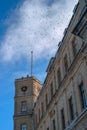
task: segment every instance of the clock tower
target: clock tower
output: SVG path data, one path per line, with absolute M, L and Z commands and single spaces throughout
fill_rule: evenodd
M 33 110 L 34 104 L 40 91 L 41 85 L 39 80 L 34 77 L 32 77 L 26 76 L 28 77 L 17 79 L 15 81 L 15 90 L 14 105 L 14 130 L 31 130 L 35 129 L 32 127 L 34 126 L 33 123 Z

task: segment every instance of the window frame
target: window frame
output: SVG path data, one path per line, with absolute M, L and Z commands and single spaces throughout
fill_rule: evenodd
M 49 127 L 46 129 L 49 130 Z
M 53 82 L 51 82 L 50 86 L 51 96 L 51 100 L 54 94 L 53 89 Z
M 27 126 L 26 123 L 22 123 L 24 124 L 21 124 L 21 130 L 27 130 Z M 23 127 L 24 127 L 24 128 L 23 129 Z
M 64 130 L 66 127 L 65 123 L 65 119 L 64 108 L 62 108 L 61 111 L 61 119 L 62 123 L 61 121 L 62 126 L 62 130 Z
M 45 99 L 46 109 L 47 111 L 48 101 L 48 96 L 46 92 Z
M 76 39 L 75 37 L 72 41 L 72 48 L 73 56 L 75 57 L 78 51 L 77 48 L 77 44 Z
M 81 84 L 79 86 L 80 99 L 81 104 L 81 108 L 84 109 L 87 107 L 87 101 L 86 97 L 85 88 L 83 82 L 81 82 Z
M 59 86 L 61 82 L 61 73 L 60 66 L 57 71 L 57 75 L 58 85 Z
M 26 101 L 22 101 L 21 104 L 21 112 L 26 112 L 27 110 L 27 102 Z
M 42 101 L 41 106 L 41 113 L 42 113 L 41 117 L 43 117 L 44 113 L 44 103 Z
M 38 110 L 38 120 L 40 123 L 40 107 Z
M 69 99 L 68 98 L 69 108 L 70 116 L 71 122 L 74 118 L 74 113 L 73 100 L 71 95 Z
M 69 67 L 68 64 L 68 58 L 67 54 L 65 54 L 64 59 L 64 65 L 65 73 L 67 73 Z
M 53 130 L 56 130 L 56 123 L 54 118 L 53 121 Z

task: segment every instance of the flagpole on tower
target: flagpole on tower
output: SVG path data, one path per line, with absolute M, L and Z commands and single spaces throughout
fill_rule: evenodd
M 33 51 L 31 51 L 31 78 L 33 74 Z

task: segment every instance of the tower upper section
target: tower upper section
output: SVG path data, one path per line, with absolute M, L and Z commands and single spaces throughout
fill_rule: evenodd
M 30 113 L 32 111 L 33 107 L 38 95 L 39 95 L 40 90 L 41 86 L 40 81 L 34 77 L 30 77 L 28 76 L 23 78 L 17 79 L 15 81 L 15 116 L 18 115 L 26 113 Z

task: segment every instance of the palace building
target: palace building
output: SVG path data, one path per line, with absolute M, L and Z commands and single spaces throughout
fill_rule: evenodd
M 47 75 L 44 82 L 43 86 L 42 87 L 40 81 L 36 78 L 32 76 L 32 77 L 27 76 L 27 77 L 15 80 L 15 93 L 14 104 L 15 108 L 14 115 L 14 130 L 87 130 L 87 0 L 79 0 L 73 11 L 73 15 L 67 28 L 65 29 L 64 34 L 62 41 L 58 44 L 58 49 L 55 55 L 55 57 L 52 57 L 49 63 L 46 72 L 47 70 Z

